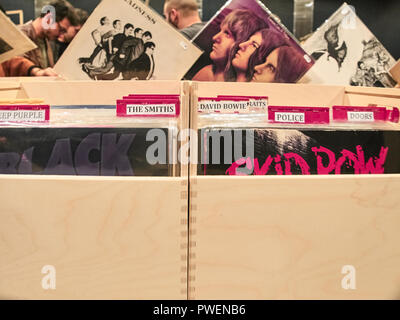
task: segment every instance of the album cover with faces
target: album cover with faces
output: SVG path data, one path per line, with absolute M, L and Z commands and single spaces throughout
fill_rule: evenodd
M 55 65 L 55 70 L 61 75 L 70 80 L 180 80 L 201 54 L 200 50 L 168 23 L 158 14 L 139 0 L 102 0 L 82 28 Z
M 400 131 L 390 130 L 329 130 L 317 129 L 313 130 L 307 129 L 295 130 L 291 129 L 241 128 L 224 129 L 220 128 L 204 128 L 199 131 L 199 157 L 197 169 L 198 175 L 330 175 L 353 174 L 391 174 L 400 173 Z
M 396 61 L 358 17 L 354 8 L 345 3 L 304 43 L 303 48 L 317 61 L 312 69 L 302 78 L 300 82 L 307 83 L 360 86 L 373 87 L 393 87 L 397 84 L 390 75 L 389 70 L 395 65 Z
M 310 69 L 314 63 L 313 59 L 303 50 L 297 41 L 269 10 L 261 2 L 254 0 L 231 0 L 226 3 L 192 41 L 203 50 L 203 54 L 186 75 L 185 79 L 196 81 L 256 82 L 269 82 L 294 83 Z

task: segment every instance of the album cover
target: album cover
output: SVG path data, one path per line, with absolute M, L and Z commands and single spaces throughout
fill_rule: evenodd
M 154 11 L 139 0 L 103 0 L 96 8 L 75 38 L 68 47 L 55 66 L 55 70 L 66 78 L 72 80 L 133 80 L 180 80 L 185 73 L 201 54 L 200 50 L 170 25 Z
M 391 77 L 389 73 L 390 68 L 395 64 L 395 60 L 359 18 L 353 8 L 345 3 L 304 43 L 303 47 L 316 61 L 315 65 L 311 69 L 300 82 L 308 83 L 361 86 L 374 87 L 394 87 L 396 83 Z
M 66 175 L 99 176 L 172 176 L 172 166 L 168 162 L 151 165 L 147 158 L 147 151 L 154 145 L 154 141 L 147 141 L 147 135 L 152 130 L 157 130 L 157 134 L 164 133 L 168 142 L 169 130 L 165 128 L 44 128 L 38 127 L 32 128 L 0 128 L 0 174 Z M 165 151 L 168 158 L 168 150 L 166 146 Z
M 311 57 L 306 54 L 297 41 L 282 24 L 278 22 L 267 8 L 260 2 L 256 0 L 231 0 L 226 3 L 192 41 L 199 47 L 204 50 L 203 54 L 186 75 L 185 78 L 197 81 L 261 82 L 295 83 L 314 63 Z
M 0 63 L 8 60 L 15 56 L 22 55 L 26 52 L 30 51 L 36 48 L 36 45 L 18 29 L 10 19 L 2 12 L 0 12 Z
M 216 129 L 203 129 L 198 132 L 201 137 L 199 149 L 198 175 L 287 175 L 366 174 L 381 174 L 400 173 L 400 131 L 388 131 L 366 130 L 362 131 L 352 130 L 335 131 L 329 130 L 253 129 Z

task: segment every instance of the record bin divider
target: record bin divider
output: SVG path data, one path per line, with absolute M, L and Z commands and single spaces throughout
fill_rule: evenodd
M 400 58 L 395 65 L 389 71 L 394 80 L 400 85 Z
M 0 175 L 0 188 L 2 196 L 0 211 L 0 299 L 187 299 L 188 202 L 187 173 L 176 177 L 101 177 Z M 142 82 L 138 81 L 109 83 L 84 81 L 55 81 L 43 83 L 22 83 L 19 95 L 26 98 L 41 98 L 51 105 L 113 104 L 124 95 L 139 93 L 182 94 L 182 116 L 180 120 L 180 129 L 188 127 L 188 84 L 175 81 Z M 54 265 L 56 273 L 56 290 L 48 289 L 48 278 Z
M 400 235 L 398 231 L 400 227 L 400 174 L 353 176 L 282 176 L 254 177 L 196 176 L 196 167 L 192 164 L 190 183 L 190 224 L 189 243 L 195 244 L 191 250 L 189 265 L 190 274 L 189 299 L 400 299 Z M 224 95 L 269 96 L 270 105 L 327 106 L 346 104 L 357 105 L 370 104 L 400 106 L 400 92 L 392 89 L 380 89 L 327 86 L 273 84 L 199 83 L 193 82 L 192 89 L 191 127 L 197 130 L 197 98 Z M 353 272 L 352 266 L 356 272 L 356 289 L 344 290 L 347 272 Z
M 21 86 L 19 82 L 17 81 L 11 81 L 7 79 L 7 80 L 2 79 L 1 81 L 0 79 L 0 100 L 12 99 L 16 99 L 22 97 L 18 94 L 21 92 Z

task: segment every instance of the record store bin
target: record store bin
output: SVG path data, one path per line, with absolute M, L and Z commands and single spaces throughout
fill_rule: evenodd
M 148 83 L 138 82 L 99 83 L 86 81 L 9 81 L 0 82 L 0 99 L 4 103 L 13 99 L 39 99 L 50 106 L 50 125 L 25 127 L 1 126 L 2 153 L 11 145 L 11 139 L 20 150 L 34 145 L 32 156 L 29 152 L 17 155 L 19 165 L 6 174 L 0 175 L 1 204 L 0 213 L 0 299 L 187 299 L 187 167 L 174 164 L 177 148 L 176 132 L 188 126 L 188 111 L 189 87 L 187 83 L 165 81 Z M 131 94 L 155 94 L 180 95 L 181 112 L 179 117 L 169 121 L 162 119 L 137 121 L 130 118 L 116 118 L 115 101 Z M 146 167 L 146 132 L 155 128 L 167 133 L 170 159 L 164 166 Z M 119 147 L 114 138 L 121 139 L 124 135 L 133 141 L 129 153 L 131 168 L 118 165 L 118 174 L 105 165 L 104 157 L 110 160 Z M 27 156 L 38 160 L 29 168 L 20 169 Z M 6 130 L 17 130 L 14 135 L 9 135 Z M 10 166 L 3 158 L 2 167 Z M 50 166 L 51 158 L 55 159 L 55 166 Z M 70 167 L 59 167 L 69 161 Z M 27 100 L 18 100 L 21 105 Z
M 395 138 L 381 140 L 386 147 L 390 145 L 387 161 L 392 158 L 393 171 L 388 164 L 384 174 L 354 174 L 332 175 L 267 175 L 227 176 L 224 169 L 218 173 L 217 168 L 192 165 L 190 184 L 190 236 L 189 299 L 400 299 L 400 177 L 398 173 L 400 140 L 397 135 L 399 128 L 398 123 L 388 125 Z M 267 96 L 269 106 L 305 106 L 314 107 L 349 106 L 400 106 L 400 91 L 396 89 L 379 89 L 333 86 L 273 84 L 207 83 L 193 83 L 191 127 L 197 129 L 204 127 L 218 129 L 238 126 L 259 127 L 255 123 L 234 124 L 234 120 L 218 124 L 205 124 L 197 110 L 198 98 L 224 96 Z M 337 130 L 328 126 L 320 137 L 327 136 L 323 143 L 328 143 L 333 136 L 333 143 L 345 146 L 351 143 L 345 139 L 334 139 Z M 361 131 L 367 128 L 354 126 L 341 129 Z M 361 137 L 363 133 L 355 132 L 352 136 Z M 260 169 L 265 162 L 259 162 Z
M 143 164 L 143 146 L 133 144 L 139 151 L 132 158 L 134 176 L 66 175 L 46 175 L 46 162 L 41 168 L 40 161 L 27 170 L 24 155 L 29 157 L 29 143 L 20 140 L 22 155 L 18 160 L 17 172 L 0 175 L 1 200 L 0 211 L 0 298 L 5 299 L 384 299 L 400 298 L 400 250 L 399 246 L 400 208 L 400 177 L 395 163 L 382 174 L 228 176 L 217 168 L 180 164 L 147 168 Z M 81 133 L 82 138 L 99 134 L 104 142 L 104 135 L 117 128 L 122 134 L 131 128 L 138 142 L 144 141 L 142 130 L 153 128 L 166 130 L 172 137 L 173 151 L 188 141 L 172 133 L 189 127 L 196 131 L 207 126 L 197 113 L 198 98 L 220 96 L 267 96 L 270 106 L 400 106 L 399 90 L 306 85 L 175 82 L 166 81 L 105 83 L 101 82 L 35 81 L 30 82 L 1 82 L 0 99 L 41 99 L 51 106 L 50 135 L 63 141 L 63 129 Z M 156 94 L 181 95 L 181 112 L 176 121 L 133 121 L 115 118 L 115 101 L 129 94 Z M 383 146 L 390 144 L 389 156 L 400 157 L 399 140 L 383 140 Z M 71 137 L 70 148 L 74 165 L 77 166 L 79 145 Z M 336 127 L 319 128 L 340 144 L 350 142 L 335 138 Z M 11 128 L 2 125 L 0 137 L 2 148 L 7 145 L 7 131 Z M 209 125 L 211 129 L 227 126 L 231 129 L 240 122 Z M 34 139 L 38 133 L 27 128 L 24 140 Z M 400 132 L 398 124 L 392 124 L 388 130 L 394 135 Z M 354 131 L 365 131 L 365 127 L 354 126 Z M 10 164 L 1 159 L 1 168 Z M 248 119 L 243 126 L 254 126 Z

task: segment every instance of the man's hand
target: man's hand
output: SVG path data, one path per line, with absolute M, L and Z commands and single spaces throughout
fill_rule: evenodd
M 57 77 L 58 75 L 53 68 L 39 69 L 41 68 L 33 68 L 31 71 L 31 75 L 34 76 L 44 76 Z

